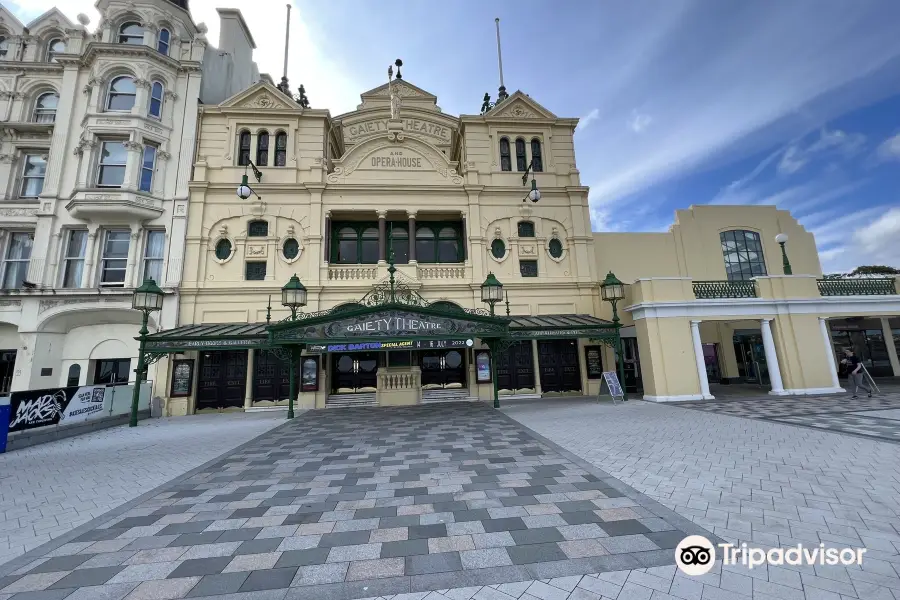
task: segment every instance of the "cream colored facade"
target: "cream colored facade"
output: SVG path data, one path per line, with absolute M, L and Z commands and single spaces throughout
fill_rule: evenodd
M 276 323 L 290 314 L 280 304 L 281 287 L 296 273 L 308 291 L 307 314 L 354 304 L 387 280 L 393 255 L 397 284 L 433 303 L 450 303 L 464 309 L 482 308 L 480 285 L 491 272 L 503 283 L 511 317 L 563 318 L 581 314 L 611 320 L 611 306 L 601 299 L 600 283 L 610 270 L 629 286 L 620 305 L 629 377 L 645 398 L 662 401 L 711 397 L 703 344 L 716 344 L 723 379 L 742 379 L 734 339 L 753 331 L 761 338 L 773 394 L 841 392 L 825 319 L 845 315 L 900 315 L 898 295 L 821 296 L 818 281 L 821 269 L 813 238 L 787 212 L 771 207 L 695 206 L 679 212 L 669 233 L 616 234 L 591 232 L 587 189 L 580 181 L 572 142 L 577 119 L 560 118 L 519 91 L 484 114 L 455 117 L 441 112 L 435 96 L 401 79 L 391 86 L 400 103 L 398 118 L 393 118 L 388 84 L 363 93 L 357 111 L 333 117 L 327 110 L 303 108 L 266 82 L 259 83 L 218 105 L 200 107 L 198 145 L 188 207 L 184 270 L 179 290 L 179 321 L 183 328 L 214 333 L 231 325 Z M 355 403 L 408 404 L 437 399 L 491 398 L 492 386 L 478 373 L 481 339 L 451 355 L 447 349 L 400 352 L 305 352 L 318 389 L 298 392 L 298 405 L 313 408 Z M 172 416 L 210 409 L 266 409 L 285 405 L 284 368 L 265 351 L 244 348 L 222 351 L 208 340 L 162 360 L 157 389 Z M 551 328 L 507 352 L 502 395 L 599 394 L 600 382 L 588 356 L 599 351 L 604 372 L 616 369 L 613 350 L 584 336 L 553 337 L 563 330 Z M 750 281 L 728 284 L 721 233 L 736 230 L 754 235 L 761 245 Z M 189 393 L 172 394 L 174 360 L 191 362 Z M 533 176 L 542 195 L 538 203 L 527 201 L 523 173 L 528 164 L 541 166 Z M 773 238 L 785 232 L 795 276 L 783 276 L 780 250 Z M 698 298 L 706 288 L 725 295 L 751 286 L 752 297 Z M 234 191 L 245 173 L 257 195 L 241 200 Z M 262 180 L 255 182 L 247 159 L 258 167 Z
M 135 338 L 142 318 L 131 307 L 132 290 L 150 276 L 168 292 L 162 311 L 151 316 L 152 329 L 177 326 L 177 286 L 181 278 L 188 196 L 199 102 L 225 98 L 227 84 L 209 85 L 204 98 L 200 83 L 209 68 L 216 72 L 236 61 L 252 64 L 253 43 L 238 10 L 219 10 L 227 52 L 211 47 L 181 0 L 98 0 L 102 20 L 90 29 L 83 14 L 76 25 L 56 7 L 26 25 L 0 5 L 0 117 L 3 131 L 0 152 L 0 392 L 133 380 L 138 348 Z M 260 78 L 254 66 L 243 71 L 231 68 L 232 82 L 243 89 Z

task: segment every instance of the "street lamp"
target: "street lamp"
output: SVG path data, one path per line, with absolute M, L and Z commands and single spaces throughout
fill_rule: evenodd
M 496 278 L 492 272 L 490 272 L 481 287 L 481 296 L 482 302 L 489 304 L 491 316 L 495 316 L 495 304 L 503 300 L 503 285 Z
M 775 240 L 780 246 L 782 254 L 783 262 L 783 271 L 784 275 L 792 275 L 792 269 L 788 257 L 786 253 L 785 245 L 789 238 L 786 233 L 780 233 L 775 236 Z
M 528 164 L 522 178 L 523 182 L 523 186 L 527 184 L 528 174 L 532 173 L 531 189 L 523 200 L 523 202 L 530 199 L 533 203 L 537 203 L 541 198 L 541 193 L 537 186 L 536 180 L 534 176 L 533 161 Z
M 246 172 L 246 166 L 249 166 L 252 170 L 255 178 L 257 182 L 261 182 L 262 174 L 253 162 L 248 160 L 248 163 L 245 167 L 245 172 L 242 176 L 241 184 L 236 189 L 237 196 L 243 200 L 247 199 L 252 195 L 256 195 L 259 200 L 263 200 L 249 185 L 248 180 L 248 176 Z
M 624 284 L 610 271 L 601 285 L 601 295 L 603 300 L 611 303 L 613 315 L 613 323 L 616 329 L 616 353 L 618 357 L 618 367 L 620 382 L 623 394 L 623 400 L 627 400 L 624 378 L 624 355 L 621 337 L 621 324 L 617 312 L 617 302 L 625 298 L 624 288 Z
M 143 284 L 134 291 L 132 305 L 133 309 L 142 311 L 142 324 L 139 334 L 139 353 L 132 402 L 129 426 L 136 427 L 138 423 L 137 418 L 141 381 L 146 368 L 145 361 L 145 344 L 148 331 L 147 326 L 150 313 L 162 309 L 164 292 L 159 288 L 153 279 L 146 279 Z
M 282 287 L 282 305 L 290 309 L 292 322 L 297 319 L 297 310 L 307 304 L 307 291 L 295 273 L 286 285 Z M 288 347 L 289 353 L 289 402 L 287 419 L 294 419 L 294 400 L 296 396 L 296 368 L 297 356 L 296 347 L 292 345 Z

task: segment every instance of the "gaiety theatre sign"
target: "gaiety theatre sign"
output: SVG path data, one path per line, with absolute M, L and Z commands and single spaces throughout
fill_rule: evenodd
M 451 140 L 451 131 L 448 127 L 429 121 L 418 119 L 403 119 L 405 132 L 415 133 L 433 138 L 440 144 L 449 144 Z M 388 119 L 376 119 L 348 125 L 344 127 L 344 136 L 347 141 L 354 142 L 365 137 L 387 131 Z
M 439 336 L 451 333 L 456 329 L 452 320 L 440 317 L 417 315 L 387 314 L 375 314 L 367 317 L 346 319 L 333 322 L 327 328 L 326 333 L 327 337 L 336 338 L 358 337 L 417 336 Z

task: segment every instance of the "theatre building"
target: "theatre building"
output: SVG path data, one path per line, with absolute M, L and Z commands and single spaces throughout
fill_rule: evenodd
M 156 363 L 155 388 L 170 416 L 210 410 L 259 410 L 286 405 L 292 371 L 296 373 L 297 407 L 410 404 L 441 400 L 489 400 L 495 395 L 540 398 L 598 394 L 604 371 L 620 371 L 629 395 L 660 401 L 706 398 L 722 385 L 757 385 L 763 392 L 811 394 L 841 391 L 827 319 L 862 316 L 890 329 L 900 309 L 894 278 L 866 285 L 824 282 L 814 240 L 788 212 L 772 207 L 697 206 L 679 212 L 669 232 L 641 234 L 592 233 L 587 189 L 577 170 L 573 139 L 577 119 L 558 117 L 525 93 L 517 92 L 477 115 L 450 116 L 440 110 L 435 96 L 401 79 L 363 93 L 356 111 L 334 117 L 326 110 L 308 108 L 263 81 L 217 105 L 201 105 L 188 207 L 184 267 L 178 294 L 178 325 L 149 335 L 147 356 Z M 617 305 L 624 359 L 618 366 L 613 349 L 620 341 L 602 286 L 610 270 L 627 285 Z M 292 311 L 282 303 L 283 287 L 295 276 L 287 292 L 302 299 Z M 775 237 L 786 234 L 794 276 Z M 893 343 L 885 351 L 894 375 L 900 375 Z M 246 175 L 250 189 L 235 190 Z M 496 300 L 493 309 L 483 301 L 484 294 Z

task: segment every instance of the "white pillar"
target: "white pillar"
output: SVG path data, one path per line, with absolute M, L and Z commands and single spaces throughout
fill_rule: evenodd
M 826 350 L 826 355 L 833 388 L 840 388 L 840 383 L 837 368 L 837 363 L 835 358 L 832 340 L 828 328 L 827 323 L 825 318 L 819 317 L 818 319 L 822 335 Z
M 248 354 L 245 391 L 244 408 L 245 411 L 252 407 L 253 391 L 253 385 L 255 373 L 255 351 L 249 348 Z
M 542 396 L 542 388 L 540 376 L 540 369 L 539 358 L 538 341 L 532 338 L 531 342 L 533 367 L 534 373 L 535 393 Z M 586 391 L 582 393 L 586 393 Z
M 691 320 L 690 325 L 694 352 L 698 376 L 700 384 L 700 393 L 704 399 L 714 399 L 710 392 L 705 362 L 699 328 L 700 320 Z
M 880 320 L 881 322 L 884 339 L 893 374 L 896 377 L 900 377 L 900 360 L 898 357 L 897 350 L 894 341 L 892 329 L 890 325 L 889 318 L 882 317 Z
M 761 319 L 760 322 L 765 355 L 772 388 L 769 393 L 775 395 L 784 395 L 784 390 L 781 376 L 780 369 L 770 325 L 771 319 Z

